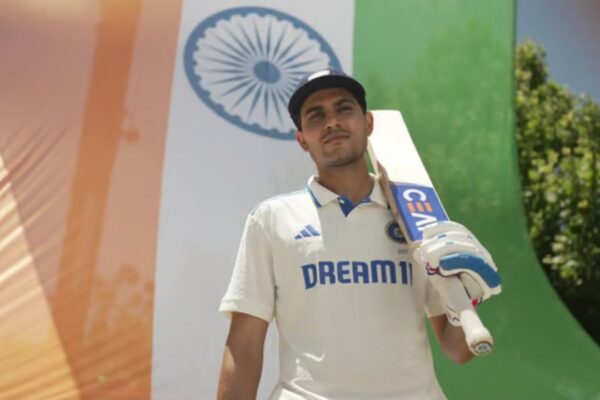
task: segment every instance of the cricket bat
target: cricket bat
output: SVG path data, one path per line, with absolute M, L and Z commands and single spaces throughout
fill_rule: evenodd
M 422 229 L 431 223 L 448 220 L 448 216 L 444 209 L 423 163 L 413 142 L 400 112 L 395 110 L 373 111 L 374 129 L 369 139 L 368 148 L 368 157 L 373 169 L 379 176 L 379 180 L 394 217 L 411 248 L 416 249 L 423 238 Z M 460 321 L 468 347 L 476 355 L 488 354 L 493 348 L 493 338 L 478 317 L 462 284 L 457 277 L 445 277 L 438 289 L 447 309 L 449 318 Z

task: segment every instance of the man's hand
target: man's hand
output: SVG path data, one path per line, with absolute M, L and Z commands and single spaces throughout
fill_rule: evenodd
M 459 364 L 464 364 L 472 359 L 474 356 L 467 346 L 463 330 L 450 324 L 445 316 L 441 315 L 442 316 L 435 316 L 430 318 L 430 324 L 444 354 L 453 361 Z
M 259 318 L 240 313 L 233 313 L 229 333 L 226 344 L 220 374 L 217 398 L 221 400 L 255 400 L 262 369 L 264 342 L 269 323 Z
M 423 241 L 413 254 L 414 261 L 426 268 L 429 276 L 458 276 L 471 299 L 479 302 L 501 292 L 500 278 L 497 272 L 497 268 L 490 254 L 467 228 L 457 222 L 444 221 L 426 226 L 423 231 Z

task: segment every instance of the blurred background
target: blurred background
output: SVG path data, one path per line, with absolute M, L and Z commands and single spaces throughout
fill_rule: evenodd
M 216 312 L 228 282 L 245 217 L 262 199 L 303 187 L 314 168 L 293 140 L 294 128 L 284 109 L 288 96 L 301 74 L 328 66 L 345 69 L 366 85 L 370 109 L 400 109 L 451 217 L 469 226 L 494 256 L 503 277 L 503 294 L 480 306 L 480 314 L 498 341 L 494 354 L 462 366 L 453 365 L 434 347 L 436 372 L 449 399 L 600 399 L 600 265 L 600 50 L 600 3 L 595 0 L 498 0 L 483 2 L 471 0 L 366 0 L 292 1 L 276 0 L 203 2 L 188 0 L 7 0 L 0 2 L 0 371 L 0 399 L 213 399 L 229 321 Z M 259 398 L 266 398 L 277 378 L 277 334 L 270 328 Z
M 600 16 L 600 2 L 584 0 L 571 4 L 565 1 L 518 1 L 517 24 L 517 131 L 520 172 L 530 234 L 536 252 L 556 291 L 589 334 L 600 344 L 600 214 L 598 210 L 600 177 L 598 173 L 600 80 L 596 77 L 600 68 L 600 27 L 596 22 Z

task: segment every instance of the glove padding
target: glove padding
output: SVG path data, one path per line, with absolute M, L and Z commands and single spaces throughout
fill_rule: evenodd
M 500 293 L 501 289 L 500 278 L 497 272 L 497 268 L 490 254 L 467 228 L 460 224 L 452 221 L 443 221 L 426 226 L 423 230 L 423 241 L 413 254 L 414 261 L 426 268 L 428 275 L 459 276 L 470 298 L 475 301 L 480 302 Z

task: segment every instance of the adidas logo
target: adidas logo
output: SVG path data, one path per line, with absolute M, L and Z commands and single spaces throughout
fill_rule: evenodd
M 320 235 L 320 234 L 313 226 L 309 224 L 304 227 L 295 237 L 296 240 L 304 238 L 315 237 L 321 236 Z

